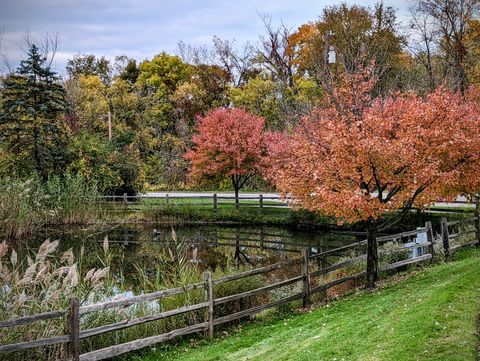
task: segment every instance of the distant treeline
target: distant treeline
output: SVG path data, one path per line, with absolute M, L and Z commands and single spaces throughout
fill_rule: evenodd
M 119 56 L 113 61 L 94 55 L 79 54 L 67 61 L 67 79 L 61 79 L 50 67 L 51 61 L 46 50 L 31 44 L 25 59 L 17 69 L 3 78 L 0 102 L 0 176 L 29 176 L 34 173 L 44 180 L 66 172 L 77 173 L 105 193 L 131 193 L 148 188 L 182 188 L 187 185 L 188 163 L 184 156 L 191 143 L 197 117 L 216 107 L 244 107 L 248 112 L 265 117 L 267 130 L 290 130 L 300 117 L 321 104 L 323 96 L 330 91 L 343 73 L 354 73 L 372 64 L 378 81 L 373 91 L 375 96 L 382 96 L 395 91 L 412 91 L 425 95 L 443 84 L 461 92 L 471 84 L 480 83 L 480 23 L 478 19 L 479 0 L 455 1 L 417 0 L 412 3 L 409 24 L 399 24 L 395 10 L 381 2 L 371 8 L 344 4 L 325 8 L 318 18 L 295 29 L 285 26 L 275 27 L 268 16 L 263 17 L 266 32 L 249 45 L 214 37 L 212 46 L 194 47 L 181 43 L 177 56 L 163 52 L 139 64 L 125 56 Z M 261 180 L 253 178 L 251 187 L 262 186 Z

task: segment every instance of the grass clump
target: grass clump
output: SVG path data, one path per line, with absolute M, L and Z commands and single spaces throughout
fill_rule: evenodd
M 39 248 L 36 254 L 27 256 L 23 262 L 19 261 L 16 251 L 10 248 L 5 240 L 0 246 L 0 319 L 3 320 L 56 310 L 68 309 L 70 299 L 76 297 L 83 303 L 96 301 L 99 295 L 104 294 L 110 267 L 95 268 L 82 273 L 78 261 L 70 249 L 57 258 L 55 254 L 59 245 L 58 241 L 51 242 L 47 240 Z M 66 322 L 62 319 L 53 319 L 15 327 L 0 329 L 0 344 L 7 344 L 49 337 L 64 334 Z M 23 359 L 36 360 L 52 360 L 66 357 L 66 351 L 64 345 L 53 345 L 53 346 L 25 351 L 22 355 L 3 355 L 9 360 Z
M 85 225 L 93 222 L 100 218 L 103 213 L 101 206 L 101 194 L 95 185 L 88 184 L 82 176 L 67 174 L 63 177 L 53 176 L 45 183 L 41 182 L 37 176 L 25 180 L 17 178 L 6 178 L 0 179 L 0 231 L 4 239 L 14 239 L 29 235 L 45 225 Z

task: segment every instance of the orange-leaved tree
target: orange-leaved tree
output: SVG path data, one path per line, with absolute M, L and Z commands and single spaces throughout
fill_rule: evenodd
M 279 135 L 271 145 L 269 151 L 269 177 L 281 192 L 290 196 L 293 200 L 292 205 L 334 216 L 341 222 L 365 221 L 367 230 L 367 287 L 374 287 L 378 276 L 378 256 L 376 236 L 379 231 L 388 229 L 413 207 L 423 207 L 453 192 L 460 178 L 480 164 L 480 108 L 473 102 L 443 88 L 423 98 L 412 93 L 394 94 L 386 98 L 370 99 L 369 94 L 374 82 L 367 72 L 344 76 L 343 85 L 334 91 L 332 96 L 327 99 L 324 107 L 303 118 L 292 133 L 283 136 L 283 144 L 279 145 Z
M 464 164 L 465 169 L 457 171 L 457 179 L 452 183 L 452 187 L 446 189 L 447 195 L 465 195 L 469 201 L 475 201 L 475 208 L 474 215 L 476 219 L 476 240 L 480 239 L 480 177 L 477 175 L 480 174 L 480 162 L 472 165 L 468 163 Z M 478 110 L 480 107 L 480 87 L 476 86 L 471 86 L 465 93 L 465 97 L 468 103 Z
M 198 184 L 205 182 L 219 181 L 226 177 L 230 177 L 235 193 L 235 200 L 237 209 L 239 205 L 238 192 L 251 177 L 259 172 L 261 168 L 266 149 L 264 130 L 264 119 L 248 113 L 244 110 L 239 108 L 230 109 L 224 108 L 215 108 L 204 116 L 198 118 L 198 133 L 191 138 L 194 145 L 192 149 L 186 153 L 185 158 L 191 161 L 190 176 L 191 181 Z

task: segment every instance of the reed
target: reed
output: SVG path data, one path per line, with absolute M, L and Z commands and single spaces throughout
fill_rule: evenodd
M 32 234 L 40 228 L 46 225 L 84 225 L 93 223 L 102 217 L 103 211 L 101 205 L 101 193 L 95 185 L 88 184 L 82 176 L 67 174 L 62 177 L 55 176 L 49 179 L 46 183 L 42 183 L 37 176 L 28 179 L 10 178 L 0 178 L 0 232 L 4 239 L 16 239 Z
M 102 244 L 95 253 L 98 258 L 96 264 L 97 268 L 88 269 L 83 265 L 87 260 L 82 246 L 76 257 L 72 249 L 59 254 L 58 249 L 58 241 L 45 241 L 36 251 L 32 251 L 20 261 L 16 251 L 5 241 L 0 244 L 0 320 L 9 319 L 49 311 L 67 309 L 70 298 L 77 297 L 81 305 L 123 297 L 128 290 L 124 283 L 121 271 L 112 268 L 112 255 L 107 237 Z M 147 273 L 137 266 L 137 279 L 144 292 L 152 292 L 198 282 L 203 279 L 201 266 L 191 261 L 196 258 L 193 250 L 172 231 L 172 242 L 165 248 L 164 254 L 158 261 L 168 264 L 158 268 L 156 274 Z M 80 328 L 83 330 L 153 314 L 204 301 L 203 289 L 150 302 L 142 302 L 126 308 L 99 311 L 83 315 L 80 319 Z M 203 321 L 204 314 L 202 310 L 143 324 L 118 331 L 95 336 L 81 341 L 82 353 L 116 344 L 163 333 L 168 331 Z M 65 329 L 65 319 L 60 318 L 12 328 L 0 329 L 0 344 L 7 344 L 44 338 L 63 334 Z M 65 344 L 56 346 L 34 349 L 14 354 L 0 355 L 0 359 L 4 356 L 9 360 L 53 360 L 66 358 Z M 216 298 L 261 287 L 265 280 L 260 275 L 246 280 L 240 280 L 218 286 L 215 291 Z M 220 317 L 230 312 L 258 305 L 264 296 L 254 296 L 246 299 L 219 306 L 215 311 L 215 317 Z M 217 270 L 214 277 L 219 277 L 234 270 L 225 271 Z

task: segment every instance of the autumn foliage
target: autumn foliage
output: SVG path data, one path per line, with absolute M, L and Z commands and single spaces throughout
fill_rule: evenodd
M 480 109 L 478 104 L 442 87 L 424 98 L 412 93 L 397 93 L 385 98 L 371 99 L 368 94 L 374 83 L 373 78 L 367 79 L 369 74 L 357 74 L 344 79 L 344 86 L 339 88 L 328 98 L 324 107 L 303 118 L 292 134 L 283 136 L 283 144 L 279 145 L 278 139 L 270 146 L 270 176 L 279 190 L 293 198 L 293 204 L 311 210 L 334 216 L 341 222 L 366 221 L 372 244 L 372 257 L 377 257 L 375 237 L 377 230 L 386 228 L 394 219 L 381 220 L 385 212 L 401 210 L 405 211 L 414 206 L 422 207 L 458 191 L 456 187 L 461 180 L 466 188 L 472 189 L 480 186 L 477 175 L 480 163 Z M 374 273 L 372 283 L 376 277 L 376 263 Z
M 222 179 L 229 177 L 237 195 L 239 190 L 251 176 L 259 172 L 266 148 L 264 140 L 264 121 L 261 117 L 249 114 L 243 109 L 216 108 L 204 116 L 198 118 L 198 133 L 191 138 L 195 146 L 184 156 L 192 162 L 189 175 L 192 182 L 199 183 Z

